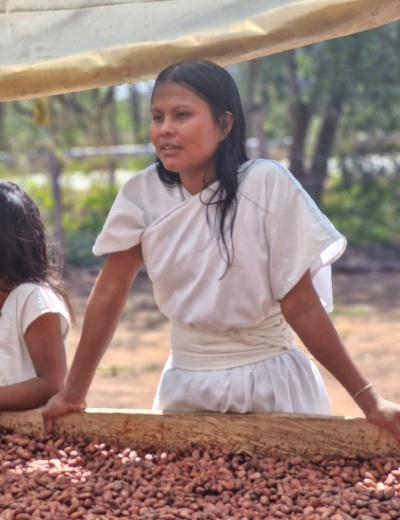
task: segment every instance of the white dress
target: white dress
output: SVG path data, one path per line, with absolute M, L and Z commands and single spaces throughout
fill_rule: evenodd
M 280 163 L 269 160 L 248 161 L 241 169 L 236 219 L 233 233 L 234 259 L 232 266 L 227 272 L 223 249 L 219 248 L 216 236 L 213 205 L 208 208 L 209 224 L 206 219 L 207 205 L 216 183 L 192 197 L 182 186 L 171 187 L 160 182 L 154 165 L 130 178 L 119 192 L 93 249 L 94 254 L 98 255 L 127 249 L 141 242 L 144 259 L 158 306 L 171 321 L 171 354 L 163 371 L 153 408 L 182 411 L 255 412 L 267 411 L 324 414 L 330 414 L 328 395 L 316 366 L 296 346 L 293 335 L 281 313 L 279 302 L 309 269 L 321 300 L 328 312 L 333 308 L 330 264 L 342 254 L 346 246 L 346 240 L 322 213 L 290 172 Z
M 36 283 L 22 283 L 11 291 L 1 310 L 0 321 L 0 386 L 5 386 L 24 381 L 37 377 L 24 337 L 29 325 L 41 316 L 47 313 L 55 313 L 59 314 L 63 339 L 66 340 L 70 327 L 69 313 L 65 303 L 50 287 Z

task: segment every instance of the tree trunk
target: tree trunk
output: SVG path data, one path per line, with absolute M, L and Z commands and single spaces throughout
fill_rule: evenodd
M 100 89 L 94 89 L 90 91 L 92 99 L 91 104 L 91 110 L 86 112 L 86 117 L 90 118 L 92 122 L 91 129 L 95 146 L 101 146 L 109 142 L 108 129 L 108 114 L 114 98 L 114 87 L 108 87 L 105 93 Z
M 117 117 L 115 95 L 115 90 L 113 87 L 110 96 L 110 100 L 108 114 L 108 124 L 110 135 L 110 144 L 115 145 L 120 145 L 120 138 L 119 129 L 117 123 Z
M 297 100 L 292 102 L 290 106 L 291 126 L 292 143 L 289 149 L 289 168 L 295 177 L 302 183 L 304 183 L 306 179 L 305 152 L 305 145 L 309 123 L 310 121 L 307 105 Z
M 342 109 L 342 99 L 335 94 L 333 94 L 332 98 L 323 118 L 315 148 L 309 176 L 307 190 L 318 205 L 321 201 L 324 186 L 328 173 L 328 161 L 332 153 L 336 133 Z
M 257 59 L 249 61 L 247 71 L 246 84 L 247 84 L 244 108 L 246 120 L 247 136 L 249 140 L 250 146 L 248 151 L 252 158 L 263 157 L 267 156 L 266 143 L 264 129 L 265 112 L 262 100 L 262 83 L 259 78 L 261 70 L 262 59 Z M 252 141 L 255 144 L 251 145 Z
M 62 162 L 57 157 L 54 151 L 50 146 L 46 150 L 48 173 L 49 171 L 52 193 L 54 204 L 54 237 L 55 249 L 54 253 L 56 262 L 59 267 L 60 271 L 62 271 L 64 266 L 64 261 L 65 241 L 64 232 L 62 224 L 62 203 L 61 188 L 59 180 L 63 167 Z
M 288 51 L 288 56 L 287 61 L 288 67 L 289 85 L 291 94 L 290 111 L 291 129 L 292 143 L 289 150 L 289 167 L 294 176 L 303 184 L 306 178 L 305 155 L 305 143 L 310 121 L 310 106 L 304 103 L 301 99 L 297 66 L 295 58 L 295 51 Z
M 112 145 L 120 145 L 120 138 L 119 131 L 116 120 L 116 109 L 115 94 L 115 90 L 116 89 L 112 88 L 111 96 L 108 113 L 108 124 L 110 135 L 110 141 Z M 115 156 L 111 156 L 108 163 L 108 181 L 110 186 L 114 185 L 116 181 L 116 172 L 118 161 Z
M 130 109 L 132 124 L 133 139 L 135 143 L 141 143 L 141 128 L 142 124 L 141 111 L 141 105 L 140 92 L 135 84 L 131 84 L 129 87 L 129 93 Z
M 4 150 L 5 148 L 6 150 L 6 144 L 5 123 L 5 116 L 6 104 L 0 102 L 0 148 Z

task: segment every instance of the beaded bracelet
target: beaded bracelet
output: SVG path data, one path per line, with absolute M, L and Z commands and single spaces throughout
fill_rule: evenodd
M 372 383 L 369 383 L 362 388 L 352 396 L 353 399 L 357 398 L 360 394 L 372 387 Z

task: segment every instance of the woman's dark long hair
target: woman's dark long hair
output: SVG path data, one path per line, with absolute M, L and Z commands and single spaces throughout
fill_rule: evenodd
M 72 319 L 73 313 L 67 294 L 64 289 L 61 277 L 55 264 L 50 261 L 47 249 L 45 230 L 38 207 L 25 191 L 16 184 L 8 181 L 0 181 L 0 280 L 4 286 L 13 287 L 25 282 L 46 283 L 65 300 Z
M 246 125 L 240 95 L 235 82 L 230 74 L 222 67 L 207 60 L 191 59 L 172 64 L 160 72 L 156 80 L 153 92 L 160 83 L 171 82 L 183 85 L 203 99 L 209 105 L 214 121 L 223 129 L 223 115 L 227 112 L 231 112 L 233 119 L 233 127 L 227 136 L 218 146 L 214 160 L 215 174 L 219 184 L 207 205 L 217 205 L 218 231 L 218 242 L 222 242 L 225 253 L 224 257 L 228 268 L 232 265 L 233 257 L 233 244 L 230 250 L 227 244 L 225 232 L 229 229 L 230 238 L 232 236 L 237 207 L 238 173 L 239 168 L 248 158 L 246 151 Z M 180 179 L 177 173 L 165 169 L 161 161 L 157 158 L 157 169 L 160 179 L 165 183 L 172 185 L 180 184 Z

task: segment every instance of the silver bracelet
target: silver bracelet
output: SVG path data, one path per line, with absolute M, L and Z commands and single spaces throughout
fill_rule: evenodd
M 353 395 L 352 398 L 355 399 L 362 393 L 372 387 L 372 383 L 370 383 L 366 385 Z

